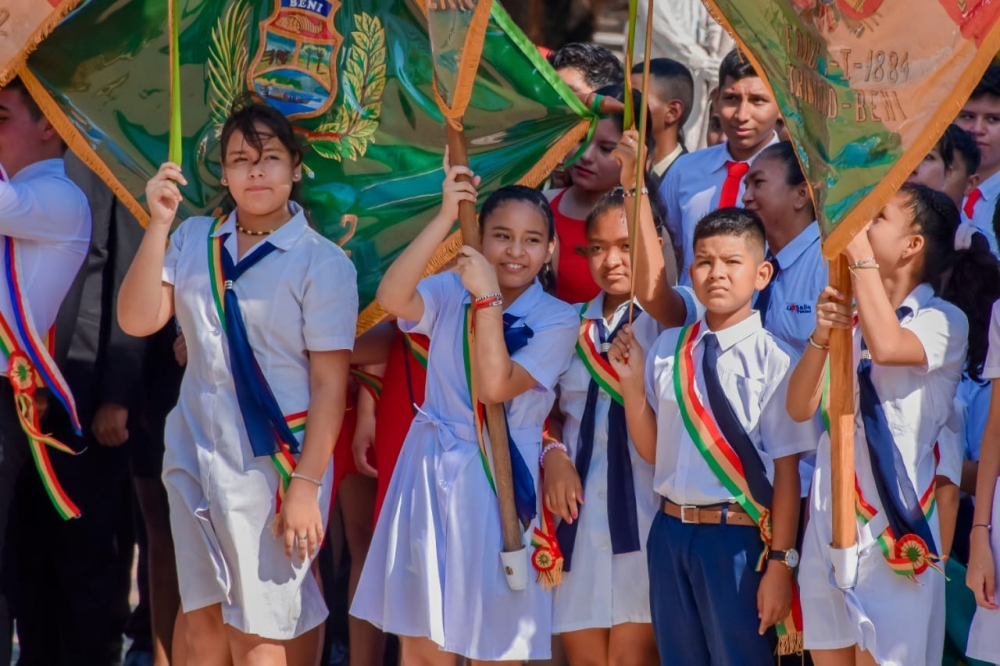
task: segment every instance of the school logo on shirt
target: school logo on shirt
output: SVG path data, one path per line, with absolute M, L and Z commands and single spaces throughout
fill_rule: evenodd
M 785 308 L 789 312 L 799 314 L 813 314 L 813 308 L 811 304 L 796 304 L 792 303 L 794 304 L 790 304 Z
M 314 118 L 324 121 L 309 131 L 297 126 L 296 131 L 305 138 L 317 156 L 338 161 L 356 160 L 364 156 L 380 123 L 382 97 L 386 81 L 386 50 L 385 31 L 380 18 L 361 12 L 354 15 L 345 58 L 339 55 L 345 41 L 335 24 L 335 18 L 342 5 L 341 0 L 274 0 L 273 12 L 259 24 L 259 44 L 251 65 L 247 67 L 250 40 L 249 19 L 253 4 L 250 0 L 236 0 L 225 9 L 212 30 L 208 62 L 210 103 L 217 132 L 221 130 L 233 100 L 244 90 L 254 91 L 292 121 Z

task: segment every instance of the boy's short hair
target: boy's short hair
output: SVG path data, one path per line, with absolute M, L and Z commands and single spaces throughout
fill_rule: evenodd
M 20 77 L 14 76 L 3 88 L 3 90 L 14 90 L 18 91 L 22 100 L 33 121 L 37 121 L 43 119 L 43 114 L 40 108 L 28 91 L 25 85 Z
M 699 241 L 716 236 L 730 236 L 744 238 L 749 246 L 758 248 L 762 258 L 765 244 L 765 233 L 764 226 L 760 218 L 755 212 L 736 207 L 728 207 L 719 209 L 703 217 L 697 224 L 694 232 L 693 243 L 696 247 Z
M 679 120 L 679 126 L 684 126 L 690 115 L 693 104 L 693 95 L 694 83 L 692 74 L 686 66 L 675 60 L 668 58 L 656 58 L 650 60 L 649 65 L 650 78 L 659 93 L 660 97 L 665 100 L 679 100 L 684 105 L 684 110 Z M 642 74 L 644 66 L 642 62 L 633 67 L 632 74 Z
M 719 72 L 719 86 L 722 87 L 727 79 L 731 79 L 737 81 L 747 78 L 759 76 L 750 61 L 737 49 L 733 49 L 724 57 L 720 65 Z
M 975 140 L 971 134 L 958 126 L 952 123 L 947 129 L 944 136 L 948 138 L 952 146 L 954 155 L 960 158 L 964 164 L 969 175 L 974 174 L 978 171 L 981 160 L 981 152 Z
M 984 73 L 980 81 L 974 89 L 969 98 L 971 100 L 975 100 L 987 96 L 991 96 L 1000 100 L 1000 65 L 990 65 Z
M 611 85 L 624 85 L 624 69 L 622 63 L 610 50 L 593 43 L 570 43 L 560 48 L 549 56 L 549 62 L 555 70 L 570 68 L 579 70 L 588 84 L 595 89 Z

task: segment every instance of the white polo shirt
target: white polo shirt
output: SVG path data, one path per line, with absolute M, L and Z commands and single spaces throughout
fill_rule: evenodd
M 761 457 L 769 480 L 774 483 L 774 459 L 812 451 L 817 447 L 813 422 L 796 423 L 787 415 L 786 404 L 788 376 L 796 360 L 794 351 L 763 329 L 758 313 L 754 312 L 746 320 L 715 333 L 719 343 L 717 369 L 721 385 L 739 420 Z M 690 437 L 682 419 L 674 387 L 674 369 L 677 341 L 682 329 L 669 329 L 660 336 L 651 349 L 646 363 L 645 378 L 647 399 L 656 414 L 657 436 L 654 487 L 658 494 L 678 504 L 705 505 L 734 501 L 733 495 L 723 486 Z M 702 371 L 703 339 L 709 328 L 702 318 L 701 328 L 694 343 L 695 384 L 696 394 L 708 413 L 712 412 Z
M 993 227 L 993 218 L 1000 194 L 1000 171 L 979 185 L 978 188 L 982 195 L 975 205 L 973 217 L 969 218 L 964 211 L 966 199 L 964 200 L 961 214 L 962 220 L 970 222 L 975 229 L 983 234 L 989 242 L 990 248 L 994 254 L 998 254 L 998 243 Z
M 816 320 L 815 307 L 819 296 L 828 282 L 827 261 L 823 258 L 819 227 L 816 221 L 807 227 L 777 254 L 776 259 L 782 270 L 774 279 L 768 311 L 765 318 L 765 328 L 776 337 L 789 345 L 800 355 L 804 352 L 808 337 L 815 328 Z
M 733 161 L 726 143 L 679 156 L 667 173 L 659 188 L 666 209 L 666 222 L 674 248 L 683 248 L 683 266 L 679 267 L 680 285 L 691 285 L 688 269 L 693 264 L 693 236 L 696 225 L 707 214 L 718 209 L 722 188 L 727 175 L 726 161 Z M 741 206 L 744 187 L 742 179 L 734 205 Z M 762 149 L 779 141 L 776 132 Z M 746 161 L 752 163 L 756 154 Z
M 20 270 L 19 278 L 30 320 L 36 332 L 43 338 L 55 321 L 57 313 L 88 252 L 92 224 L 90 207 L 86 196 L 66 174 L 64 160 L 60 158 L 39 161 L 25 167 L 9 179 L 4 171 L 0 177 L 0 234 L 15 238 Z M 0 312 L 13 327 L 13 307 L 9 296 L 5 273 L 0 270 Z M 7 375 L 7 360 L 0 357 L 0 374 Z M 4 244 L 0 244 L 0 261 L 6 261 Z

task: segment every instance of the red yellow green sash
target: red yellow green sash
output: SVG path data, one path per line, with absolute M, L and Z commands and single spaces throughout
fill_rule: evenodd
M 688 434 L 718 479 L 737 502 L 758 525 L 764 546 L 755 568 L 762 572 L 772 541 L 770 510 L 757 503 L 751 494 L 740 459 L 698 397 L 695 388 L 696 369 L 693 352 L 694 344 L 702 325 L 700 321 L 681 330 L 676 348 L 673 375 L 674 387 L 680 413 Z M 803 645 L 801 610 L 796 590 L 793 599 L 793 606 L 789 616 L 775 626 L 779 639 L 778 653 L 783 654 L 801 653 Z
M 473 376 L 471 355 L 475 337 L 474 328 L 474 313 L 471 304 L 466 306 L 463 340 L 463 354 L 466 377 L 470 392 L 475 430 L 480 451 L 481 462 L 489 484 L 494 493 L 496 493 L 495 481 L 492 472 L 490 456 L 486 444 L 484 435 L 486 426 L 485 407 L 479 399 L 479 391 Z
M 9 284 L 17 328 L 25 345 L 19 343 L 14 327 L 0 313 L 0 350 L 8 361 L 8 377 L 14 392 L 16 412 L 22 429 L 27 437 L 29 449 L 45 490 L 58 514 L 64 519 L 78 518 L 81 512 L 58 481 L 50 461 L 47 446 L 75 456 L 71 448 L 41 431 L 38 414 L 35 408 L 34 393 L 36 387 L 48 387 L 68 409 L 75 429 L 79 433 L 80 427 L 71 392 L 53 360 L 49 351 L 31 327 L 19 282 L 19 270 L 16 242 L 8 236 L 5 241 L 6 249 L 6 274 Z
M 424 336 L 416 336 L 404 332 L 403 337 L 406 347 L 414 358 L 419 362 L 424 369 L 427 368 L 429 352 L 429 339 Z
M 576 346 L 576 352 L 594 381 L 618 404 L 624 404 L 621 392 L 621 387 L 619 378 L 609 361 L 602 356 L 594 343 L 593 328 L 595 324 L 594 320 L 584 318 L 581 323 L 580 332 Z M 589 306 L 587 302 L 581 312 L 581 317 Z
M 916 535 L 910 534 L 898 539 L 889 525 L 875 538 L 889 567 L 895 573 L 915 581 L 917 576 L 930 568 L 944 574 L 940 567 L 935 563 L 939 558 L 930 551 L 925 542 Z M 828 360 L 824 368 L 823 387 L 820 406 L 820 413 L 826 433 L 831 434 L 831 423 L 829 413 L 830 375 L 830 365 Z M 869 523 L 878 512 L 865 498 L 855 474 L 856 502 L 856 516 L 863 525 Z M 929 520 L 936 507 L 936 483 L 934 478 L 919 500 L 925 518 Z M 939 446 L 934 444 L 935 468 L 940 460 Z M 854 325 L 857 326 L 858 320 L 855 314 Z
M 358 368 L 352 367 L 349 372 L 361 388 L 370 394 L 373 399 L 377 402 L 380 398 L 383 387 L 383 379 L 371 373 L 365 371 Z
M 208 262 L 210 282 L 213 298 L 221 326 L 225 329 L 226 324 L 223 293 L 225 288 L 221 254 L 224 250 L 224 237 L 215 235 L 228 217 L 220 215 L 210 227 L 208 238 Z M 282 502 L 296 464 L 294 456 L 288 446 L 282 439 L 278 438 L 280 448 L 278 452 L 271 454 L 271 459 L 279 475 L 279 484 L 276 496 L 276 518 L 280 513 Z M 293 433 L 304 432 L 307 412 L 303 411 L 286 417 L 286 421 Z

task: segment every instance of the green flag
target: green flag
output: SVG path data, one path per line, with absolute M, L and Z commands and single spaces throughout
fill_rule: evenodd
M 180 24 L 179 43 L 183 130 L 183 163 L 190 185 L 182 189 L 185 199 L 180 216 L 210 213 L 224 203 L 217 137 L 233 97 L 252 89 L 290 118 L 310 148 L 306 156 L 301 200 L 314 227 L 348 251 L 357 268 L 362 311 L 358 330 L 366 330 L 383 316 L 372 300 L 384 270 L 432 216 L 440 202 L 445 121 L 434 98 L 432 59 L 423 0 L 174 0 Z M 59 26 L 29 59 L 28 87 L 73 149 L 104 177 L 140 218 L 145 182 L 166 158 L 170 118 L 167 4 L 161 0 L 89 0 Z M 465 114 L 471 166 L 483 179 L 482 194 L 511 183 L 537 184 L 585 135 L 594 119 L 498 5 L 493 3 L 478 73 Z M 460 246 L 457 232 L 435 257 L 431 269 L 446 263 Z
M 750 59 L 769 82 L 813 192 L 818 217 L 825 236 L 824 251 L 829 258 L 837 256 L 856 233 L 873 218 L 935 144 L 955 117 L 1000 46 L 1000 3 L 987 0 L 705 0 L 711 11 L 732 33 Z

